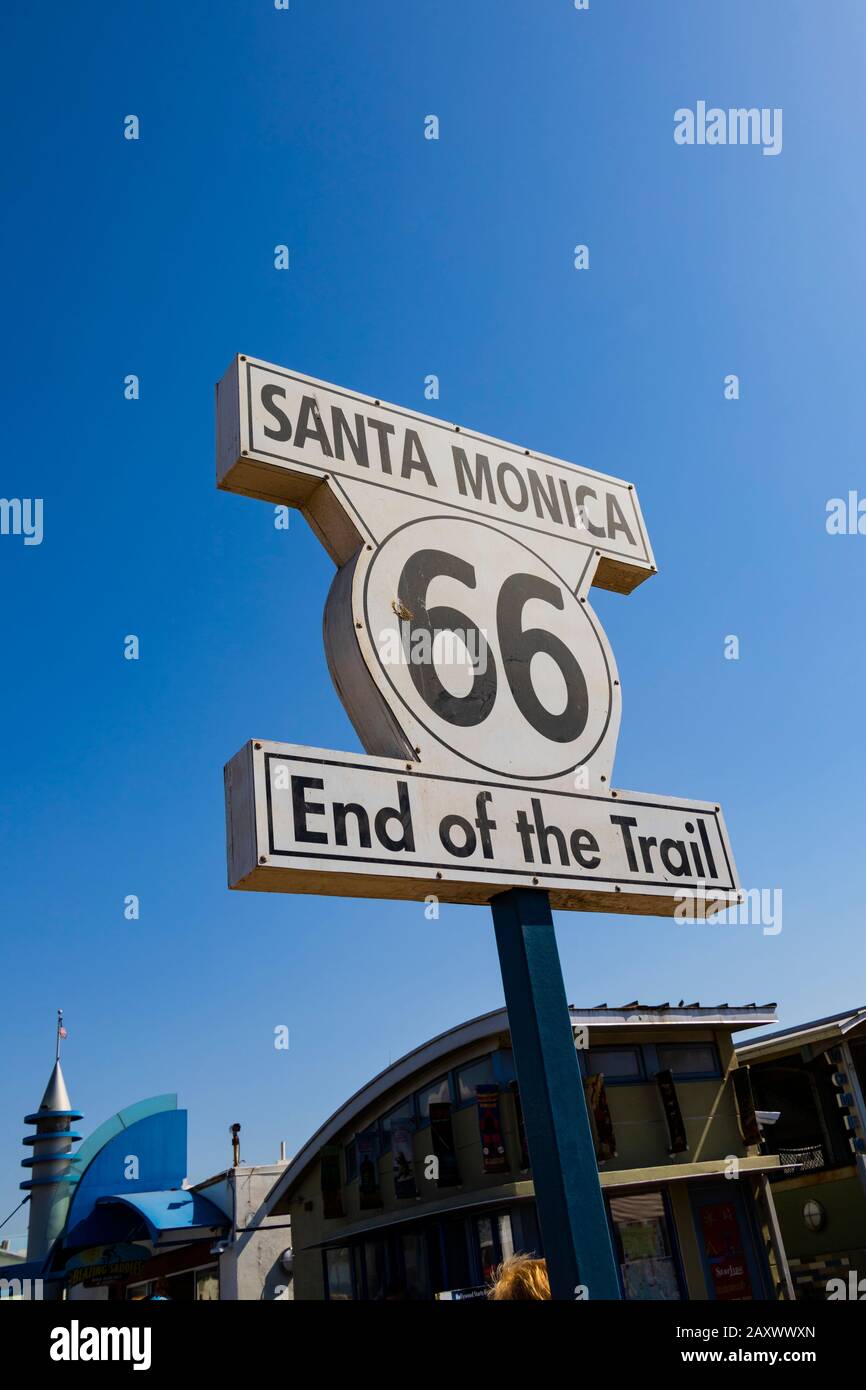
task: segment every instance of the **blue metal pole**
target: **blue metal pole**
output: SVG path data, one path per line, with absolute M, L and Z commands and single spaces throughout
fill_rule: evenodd
M 619 1299 L 621 1295 L 580 1074 L 574 1044 L 548 894 L 542 890 L 518 888 L 494 897 L 491 903 L 539 1220 L 553 1299 L 574 1300 L 578 1284 L 586 1287 L 589 1300 Z

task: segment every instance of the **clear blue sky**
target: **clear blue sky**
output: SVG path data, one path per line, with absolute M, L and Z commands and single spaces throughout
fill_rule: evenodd
M 23 1114 L 37 1105 L 52 1062 L 54 1008 L 67 1011 L 66 1078 L 86 1131 L 126 1102 L 171 1089 L 190 1110 L 190 1177 L 198 1180 L 229 1161 L 228 1124 L 241 1121 L 246 1161 L 272 1161 L 283 1137 L 294 1150 L 357 1085 L 424 1038 L 503 1002 L 488 912 L 445 907 L 437 924 L 419 905 L 228 893 L 225 882 L 222 764 L 252 735 L 347 750 L 359 747 L 325 669 L 320 622 L 333 567 L 299 516 L 278 533 L 268 505 L 215 491 L 212 387 L 236 352 L 248 353 L 635 481 L 660 572 L 628 598 L 595 592 L 623 679 L 624 709 L 615 780 L 621 787 L 721 800 L 745 886 L 784 890 L 783 932 L 561 913 L 557 930 L 569 998 L 578 1003 L 778 1000 L 783 1023 L 866 1002 L 861 879 L 865 537 L 826 534 L 826 500 L 866 486 L 863 464 L 865 13 L 853 0 L 632 4 L 459 0 L 294 0 L 284 13 L 267 0 L 68 4 L 53 0 L 3 18 L 3 497 L 44 497 L 43 545 L 0 536 L 3 612 L 0 1026 L 0 1220 L 18 1200 Z M 674 110 L 697 103 L 783 108 L 783 152 L 675 145 Z M 574 244 L 590 245 L 590 271 L 572 269 Z M 125 634 L 140 635 L 141 661 L 123 660 Z M 426 374 L 440 375 L 441 401 L 424 403 Z M 291 271 L 273 269 L 274 244 L 290 246 Z M 741 376 L 741 400 L 723 399 L 725 374 Z M 122 398 L 128 372 L 141 376 L 140 401 Z M 125 115 L 140 116 L 141 140 L 123 139 Z M 422 138 L 426 114 L 441 118 L 439 142 Z M 290 1052 L 274 1051 L 273 1028 L 290 1027 Z M 740 637 L 740 661 L 723 659 L 725 635 Z M 124 920 L 124 897 L 140 896 L 140 921 Z

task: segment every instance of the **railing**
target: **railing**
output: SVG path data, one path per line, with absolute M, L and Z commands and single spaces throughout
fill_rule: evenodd
M 787 1174 L 822 1169 L 828 1165 L 822 1144 L 816 1144 L 805 1147 L 793 1149 L 779 1149 L 778 1154 L 782 1170 Z

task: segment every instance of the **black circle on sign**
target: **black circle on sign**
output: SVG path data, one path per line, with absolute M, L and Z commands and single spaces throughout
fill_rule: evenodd
M 376 644 L 372 639 L 368 600 L 369 580 L 378 557 L 392 538 L 412 526 L 422 525 L 434 521 L 445 521 L 454 526 L 461 524 L 494 532 L 524 550 L 555 577 L 564 590 L 573 593 L 569 585 L 551 565 L 528 546 L 505 530 L 485 522 L 435 513 L 403 523 L 386 536 L 378 546 L 368 566 L 364 579 L 362 603 L 366 630 L 380 670 L 397 699 L 415 721 L 438 742 L 462 762 L 498 776 L 506 775 L 517 781 L 532 782 L 551 781 L 566 776 L 591 758 L 605 738 L 610 722 L 612 707 L 613 684 L 606 652 L 595 623 L 585 607 L 579 610 L 584 616 L 599 647 L 607 679 L 608 692 L 607 711 L 603 727 L 595 744 L 579 761 L 555 772 L 543 775 L 517 773 L 490 766 L 471 758 L 447 742 L 422 719 L 397 688 L 380 658 Z

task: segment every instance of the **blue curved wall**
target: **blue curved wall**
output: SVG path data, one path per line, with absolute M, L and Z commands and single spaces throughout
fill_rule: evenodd
M 98 1197 L 180 1188 L 186 1175 L 187 1151 L 187 1111 L 171 1109 L 146 1116 L 116 1133 L 99 1148 L 82 1174 L 72 1197 L 66 1223 L 67 1231 L 89 1216 Z M 138 1159 L 138 1178 L 126 1178 L 130 1154 Z

